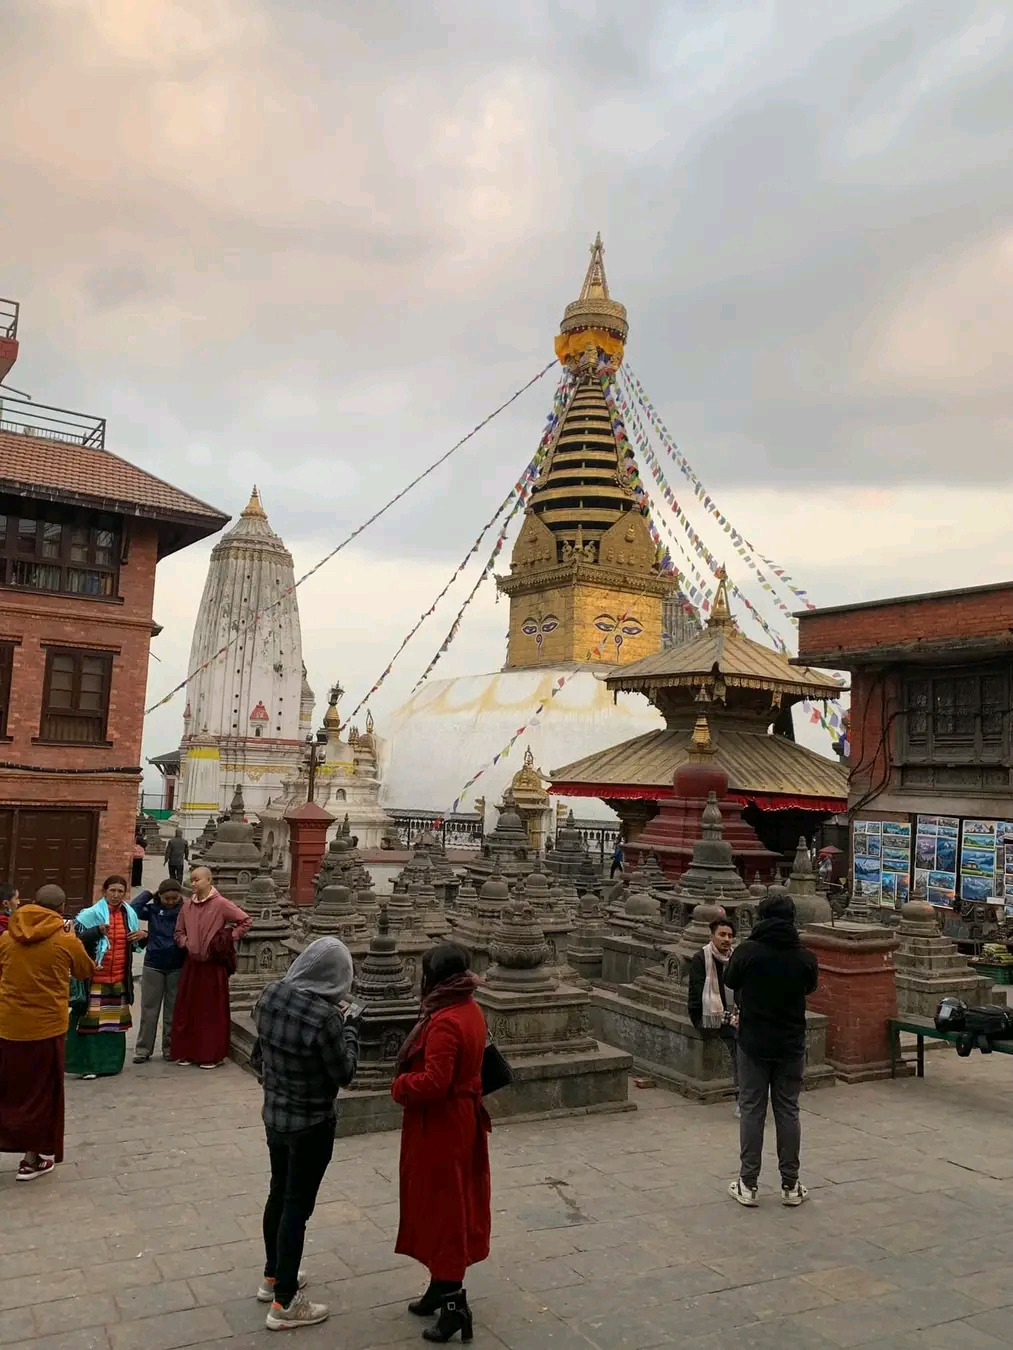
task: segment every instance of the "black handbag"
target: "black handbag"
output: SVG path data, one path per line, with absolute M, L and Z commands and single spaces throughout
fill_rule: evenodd
M 511 1084 L 514 1078 L 513 1072 L 508 1062 L 495 1044 L 490 1042 L 484 1049 L 481 1072 L 482 1096 L 488 1096 Z

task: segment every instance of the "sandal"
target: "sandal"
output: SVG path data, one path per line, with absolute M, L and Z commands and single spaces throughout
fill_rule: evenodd
M 51 1158 L 40 1158 L 39 1162 L 36 1166 L 23 1159 L 19 1165 L 16 1177 L 16 1181 L 27 1181 L 47 1173 L 55 1168 L 55 1160 Z

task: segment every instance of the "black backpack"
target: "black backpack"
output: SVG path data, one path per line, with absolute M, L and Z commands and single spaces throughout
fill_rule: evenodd
M 958 1033 L 956 1048 L 960 1057 L 968 1057 L 976 1046 L 984 1054 L 992 1053 L 992 1041 L 1013 1038 L 1013 1010 L 1004 1006 L 969 1007 L 957 998 L 944 998 L 940 1003 L 935 1016 L 935 1024 L 938 1030 Z

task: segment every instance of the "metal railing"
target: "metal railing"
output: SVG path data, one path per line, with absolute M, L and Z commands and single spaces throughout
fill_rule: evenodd
M 20 307 L 19 302 L 4 298 L 0 298 L 0 338 L 16 340 Z
M 105 441 L 106 419 L 39 404 L 5 394 L 0 400 L 0 430 L 18 434 L 102 449 Z

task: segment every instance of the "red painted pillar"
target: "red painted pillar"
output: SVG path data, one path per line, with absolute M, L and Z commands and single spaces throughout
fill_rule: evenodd
M 335 818 L 314 803 L 309 802 L 284 814 L 290 829 L 289 847 L 291 866 L 290 897 L 293 905 L 310 906 L 314 903 L 313 879 L 319 870 L 326 847 L 326 833 Z
M 844 1082 L 859 1082 L 891 1076 L 888 1020 L 898 1014 L 893 953 L 900 944 L 894 931 L 885 927 L 844 922 L 809 924 L 801 932 L 802 943 L 816 954 L 820 967 L 819 989 L 808 1000 L 809 1010 L 828 1016 L 826 1059 Z

